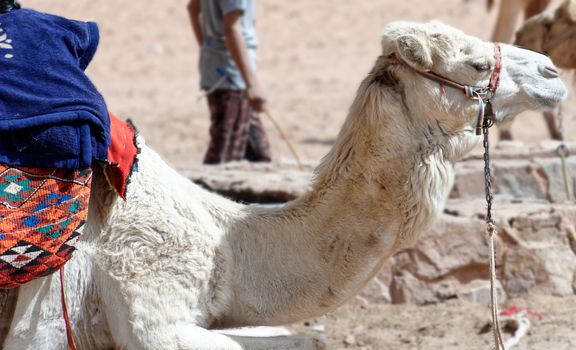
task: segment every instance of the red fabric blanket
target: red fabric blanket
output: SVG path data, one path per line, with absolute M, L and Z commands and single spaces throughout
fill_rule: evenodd
M 136 157 L 139 152 L 136 142 L 137 131 L 130 121 L 126 122 L 119 119 L 110 112 L 111 130 L 111 145 L 108 151 L 108 159 L 109 165 L 107 168 L 108 177 L 114 187 L 120 196 L 124 199 L 126 198 L 126 190 L 130 176 L 137 166 L 136 161 Z

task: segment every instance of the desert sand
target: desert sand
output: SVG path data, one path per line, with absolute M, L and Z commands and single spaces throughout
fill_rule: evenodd
M 332 144 L 344 119 L 356 89 L 379 53 L 379 34 L 385 24 L 394 20 L 428 21 L 439 20 L 484 39 L 489 38 L 496 13 L 487 13 L 483 0 L 419 0 L 403 1 L 381 0 L 293 0 L 289 1 L 257 0 L 257 28 L 260 40 L 260 79 L 267 93 L 270 108 L 284 128 L 306 164 L 316 165 Z M 110 109 L 120 117 L 132 119 L 148 143 L 177 168 L 183 170 L 199 166 L 207 146 L 209 119 L 206 105 L 198 86 L 198 51 L 188 20 L 185 0 L 140 1 L 84 0 L 22 0 L 24 6 L 82 20 L 93 20 L 99 23 L 101 30 L 100 48 L 87 72 L 107 100 Z M 326 326 L 324 334 L 335 348 L 368 349 L 490 349 L 490 333 L 478 334 L 489 320 L 489 310 L 484 306 L 455 300 L 445 304 L 422 307 L 396 305 L 364 307 L 353 301 L 330 315 L 310 322 L 320 322 Z M 517 349 L 576 349 L 576 299 L 540 298 L 516 301 L 545 313 L 544 321 L 534 323 L 532 330 Z M 539 143 L 548 136 L 540 114 L 531 112 L 518 116 L 511 130 L 516 139 L 526 143 Z M 271 141 L 275 163 L 292 164 L 293 160 L 288 149 L 270 122 L 264 119 Z M 573 94 L 564 104 L 566 138 L 573 141 L 576 134 L 576 100 Z M 314 332 L 310 327 L 296 325 L 296 330 Z M 355 342 L 344 342 L 347 335 L 354 335 Z

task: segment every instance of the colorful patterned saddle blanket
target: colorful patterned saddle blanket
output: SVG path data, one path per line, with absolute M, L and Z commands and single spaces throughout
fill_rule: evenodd
M 40 169 L 8 166 L 0 163 L 0 288 L 15 288 L 38 277 L 45 276 L 59 270 L 72 256 L 87 217 L 92 175 L 92 170 L 54 169 Z M 111 134 L 112 144 L 109 149 L 106 167 L 107 178 L 120 196 L 125 199 L 127 183 L 136 166 L 136 157 L 139 150 L 136 144 L 137 133 L 132 124 L 121 121 L 111 114 Z
M 56 271 L 70 259 L 80 235 L 81 228 L 85 222 L 87 216 L 92 170 L 70 170 L 62 169 L 54 170 L 23 168 L 17 168 L 0 164 L 0 288 L 14 288 L 35 278 L 50 274 Z

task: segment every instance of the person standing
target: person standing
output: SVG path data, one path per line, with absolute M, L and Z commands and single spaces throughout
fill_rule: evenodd
M 196 40 L 201 49 L 199 66 L 201 77 L 200 87 L 206 92 L 211 116 L 210 143 L 204 159 L 204 164 L 214 164 L 245 159 L 256 162 L 271 162 L 270 147 L 267 137 L 258 113 L 264 111 L 267 102 L 255 72 L 257 40 L 255 32 L 254 0 L 190 0 L 188 10 Z

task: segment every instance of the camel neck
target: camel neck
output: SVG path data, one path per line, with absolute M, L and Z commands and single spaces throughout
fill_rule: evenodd
M 375 275 L 389 256 L 414 242 L 420 233 L 441 210 L 452 182 L 452 165 L 445 161 L 441 151 L 433 147 L 418 150 L 418 145 L 407 142 L 400 142 L 393 138 L 394 131 L 375 130 L 377 123 L 372 123 L 365 107 L 359 106 L 354 107 L 333 149 L 316 171 L 316 180 L 310 193 L 280 209 L 253 209 L 242 219 L 243 227 L 251 227 L 250 232 L 244 231 L 230 239 L 231 249 L 237 253 L 234 264 L 251 267 L 251 271 L 235 277 L 235 299 L 231 320 L 221 320 L 225 325 L 280 324 L 325 313 L 351 297 Z M 401 128 L 401 123 L 391 123 Z M 378 124 L 387 125 L 379 119 Z M 387 118 L 383 115 L 376 118 Z

